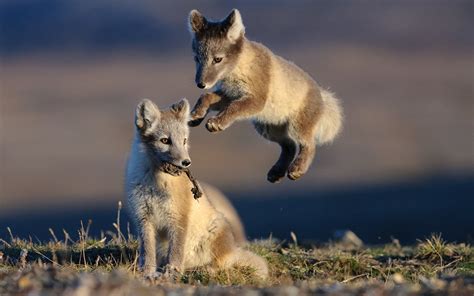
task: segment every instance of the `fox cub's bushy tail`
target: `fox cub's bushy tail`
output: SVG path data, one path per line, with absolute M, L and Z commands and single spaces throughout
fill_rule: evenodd
M 268 266 L 265 260 L 261 257 L 250 251 L 243 249 L 239 247 L 233 254 L 227 257 L 223 267 L 228 268 L 232 266 L 245 266 L 249 267 L 253 269 L 257 276 L 264 280 L 268 278 L 269 273 Z
M 341 130 L 343 118 L 343 112 L 339 101 L 334 94 L 329 91 L 322 89 L 321 91 L 321 95 L 323 102 L 323 111 L 320 119 L 317 124 L 316 136 L 316 140 L 319 145 L 331 142 L 334 140 Z

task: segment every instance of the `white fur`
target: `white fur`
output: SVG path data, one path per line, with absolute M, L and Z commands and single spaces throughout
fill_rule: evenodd
M 277 124 L 281 124 L 287 122 L 290 118 L 298 115 L 304 105 L 308 91 L 317 84 L 307 73 L 293 63 L 273 54 L 264 45 L 254 42 L 249 42 L 244 44 L 244 50 L 239 60 L 238 66 L 234 69 L 227 81 L 235 80 L 235 83 L 227 83 L 225 89 L 226 93 L 232 97 L 239 97 L 242 92 L 251 91 L 247 85 L 240 83 L 251 74 L 253 60 L 255 56 L 255 51 L 254 47 L 271 53 L 271 66 L 269 85 L 269 91 L 264 109 L 253 117 L 253 120 L 266 123 Z M 341 129 L 343 120 L 342 108 L 338 100 L 333 93 L 319 87 L 323 102 L 323 109 L 321 117 L 317 124 L 316 133 L 315 135 L 317 144 L 323 144 L 331 142 L 337 136 Z M 219 89 L 223 87 L 218 83 L 216 88 Z
M 234 20 L 231 26 L 228 30 L 227 36 L 228 38 L 231 42 L 235 42 L 240 36 L 240 35 L 245 33 L 245 28 L 243 24 L 242 18 L 240 13 L 239 10 L 235 9 L 233 11 L 235 15 L 234 16 Z
M 287 122 L 289 118 L 296 115 L 304 102 L 308 89 L 315 83 L 310 76 L 292 63 L 285 60 L 278 56 L 271 54 L 270 67 L 271 67 L 269 83 L 269 91 L 264 109 L 252 118 L 254 120 L 267 123 L 280 124 Z M 240 82 L 251 75 L 253 62 L 256 52 L 254 48 L 272 53 L 266 47 L 261 44 L 254 42 L 246 42 L 237 67 L 235 68 L 230 76 L 235 77 L 235 84 L 228 83 L 225 90 L 227 94 L 233 97 L 237 97 L 241 94 L 242 90 L 251 92 L 249 85 L 244 85 Z M 235 87 L 234 94 L 232 92 Z
M 167 231 L 172 231 L 174 217 L 178 217 L 179 209 L 174 206 L 173 199 L 189 199 L 191 204 L 191 210 L 189 218 L 188 233 L 185 244 L 184 265 L 186 269 L 211 263 L 209 243 L 212 237 L 213 232 L 203 230 L 216 230 L 214 225 L 221 225 L 225 221 L 223 215 L 215 210 L 205 195 L 197 201 L 194 200 L 191 191 L 192 185 L 184 175 L 177 177 L 158 171 L 154 170 L 140 142 L 138 134 L 136 135 L 132 146 L 126 172 L 126 190 L 131 208 L 131 212 L 136 215 L 135 220 L 140 221 L 145 215 L 145 211 L 152 214 L 150 222 L 155 229 L 163 229 Z M 168 255 L 162 252 L 165 248 L 157 248 L 158 257 L 164 258 Z
M 150 100 L 148 99 L 143 99 L 140 103 L 138 107 L 137 106 L 135 121 L 136 119 L 136 125 L 142 127 L 146 125 L 145 121 L 146 119 L 151 124 L 150 128 L 149 126 L 145 132 L 146 134 L 155 128 L 157 123 L 160 118 L 160 112 L 156 105 Z M 142 112 L 142 108 L 143 110 L 143 114 L 138 114 Z
M 321 94 L 324 105 L 323 106 L 323 111 L 321 117 L 318 122 L 317 126 L 316 135 L 316 140 L 318 144 L 323 144 L 332 142 L 340 132 L 342 126 L 343 118 L 342 109 L 339 101 L 334 94 L 326 90 L 321 89 Z
M 164 238 L 158 238 L 156 249 L 156 253 L 158 260 L 157 264 L 168 256 L 168 240 L 177 227 L 181 214 L 176 201 L 189 200 L 190 210 L 188 217 L 187 231 L 184 242 L 183 264 L 182 268 L 189 269 L 210 264 L 214 261 L 211 252 L 211 243 L 223 230 L 229 223 L 223 213 L 217 210 L 209 199 L 206 191 L 198 200 L 194 200 L 191 190 L 192 184 L 184 173 L 180 176 L 172 176 L 163 172 L 156 170 L 146 151 L 137 131 L 133 141 L 126 169 L 125 188 L 132 217 L 141 229 L 150 228 L 164 231 L 168 236 Z M 235 265 L 250 266 L 255 268 L 259 277 L 266 278 L 268 274 L 268 269 L 265 261 L 260 257 L 235 245 L 234 250 L 224 259 L 222 267 L 226 268 Z M 224 197 L 217 197 L 216 200 L 221 199 Z M 228 207 L 223 212 L 229 211 Z
M 306 95 L 310 86 L 314 83 L 308 75 L 292 63 L 287 61 L 280 57 L 273 55 L 271 60 L 272 66 L 270 75 L 268 100 L 263 111 L 258 115 L 258 119 L 264 122 L 276 124 L 280 124 L 286 122 L 291 117 L 296 116 L 301 109 L 303 104 L 305 103 Z

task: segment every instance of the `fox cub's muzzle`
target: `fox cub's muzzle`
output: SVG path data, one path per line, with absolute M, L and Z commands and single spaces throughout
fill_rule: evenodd
M 201 64 L 197 64 L 196 67 L 196 72 L 195 81 L 198 88 L 203 89 L 206 87 L 206 83 L 204 82 L 203 67 Z

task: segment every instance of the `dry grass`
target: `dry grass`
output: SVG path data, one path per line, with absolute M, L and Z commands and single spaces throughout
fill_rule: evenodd
M 300 246 L 297 242 L 296 235 L 292 234 L 293 241 L 289 243 L 271 239 L 250 242 L 247 247 L 267 260 L 270 270 L 270 278 L 264 282 L 255 277 L 251 269 L 240 267 L 212 272 L 205 268 L 188 271 L 172 280 L 166 279 L 145 280 L 138 269 L 138 243 L 128 227 L 125 235 L 121 230 L 120 219 L 121 204 L 114 225 L 114 231 L 103 232 L 99 238 L 89 237 L 91 221 L 86 224 L 82 222 L 75 241 L 64 229 L 61 238 L 50 228 L 51 240 L 46 242 L 36 242 L 31 239 L 20 239 L 8 228 L 10 238 L 0 239 L 0 294 L 14 294 L 34 291 L 48 293 L 71 293 L 78 296 L 82 290 L 96 294 L 109 294 L 116 291 L 120 295 L 146 295 L 158 292 L 197 293 L 221 293 L 235 292 L 238 286 L 245 286 L 246 291 L 253 290 L 267 293 L 293 293 L 284 289 L 296 288 L 298 293 L 325 294 L 331 291 L 372 291 L 376 296 L 379 291 L 403 292 L 407 294 L 426 293 L 430 291 L 461 292 L 474 292 L 474 248 L 465 244 L 446 243 L 438 233 L 420 241 L 414 246 L 403 246 L 396 240 L 387 245 L 368 247 L 352 247 L 338 243 L 330 243 L 318 246 Z M 227 291 L 216 286 L 229 287 Z
M 347 249 L 335 242 L 316 247 L 302 247 L 294 243 L 285 243 L 270 239 L 249 243 L 248 248 L 261 255 L 269 262 L 271 277 L 265 282 L 260 282 L 249 268 L 235 268 L 231 270 L 222 270 L 212 273 L 203 268 L 185 272 L 174 281 L 152 280 L 144 280 L 138 269 L 137 262 L 137 240 L 129 233 L 124 236 L 117 226 L 115 232 L 106 232 L 100 237 L 96 239 L 88 237 L 90 223 L 78 229 L 78 241 L 73 241 L 68 233 L 64 232 L 61 239 L 51 230 L 52 240 L 43 243 L 20 239 L 11 234 L 10 239 L 1 239 L 0 256 L 0 294 L 19 293 L 30 291 L 75 291 L 84 287 L 95 293 L 109 293 L 118 285 L 128 287 L 118 290 L 122 293 L 133 292 L 140 288 L 145 295 L 159 288 L 166 292 L 189 288 L 196 289 L 204 289 L 208 286 L 226 286 L 230 287 L 245 286 L 249 289 L 259 288 L 270 291 L 276 287 L 294 286 L 301 291 L 319 291 L 324 294 L 324 289 L 330 287 L 343 289 L 391 289 L 400 285 L 415 293 L 432 289 L 445 289 L 456 287 L 462 291 L 474 291 L 474 248 L 464 244 L 452 244 L 444 242 L 439 234 L 419 242 L 416 246 L 403 247 L 396 243 L 374 247 L 365 247 L 357 249 Z

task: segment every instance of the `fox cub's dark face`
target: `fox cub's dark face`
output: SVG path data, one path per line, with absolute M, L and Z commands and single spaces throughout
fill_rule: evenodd
M 136 111 L 135 124 L 140 135 L 144 147 L 152 156 L 156 161 L 170 163 L 182 168 L 189 167 L 191 163 L 188 150 L 188 145 L 189 129 L 188 125 L 189 117 L 189 102 L 185 99 L 173 105 L 169 110 L 164 111 L 160 111 L 156 105 L 148 99 L 145 99 L 138 104 Z
M 234 9 L 225 19 L 217 22 L 207 20 L 201 13 L 196 10 L 191 11 L 189 17 L 189 26 L 192 37 L 192 48 L 196 65 L 196 72 L 195 81 L 198 87 L 206 89 L 212 88 L 217 82 L 225 77 L 235 66 L 242 50 L 244 34 L 245 29 L 243 25 L 241 16 L 238 10 Z

